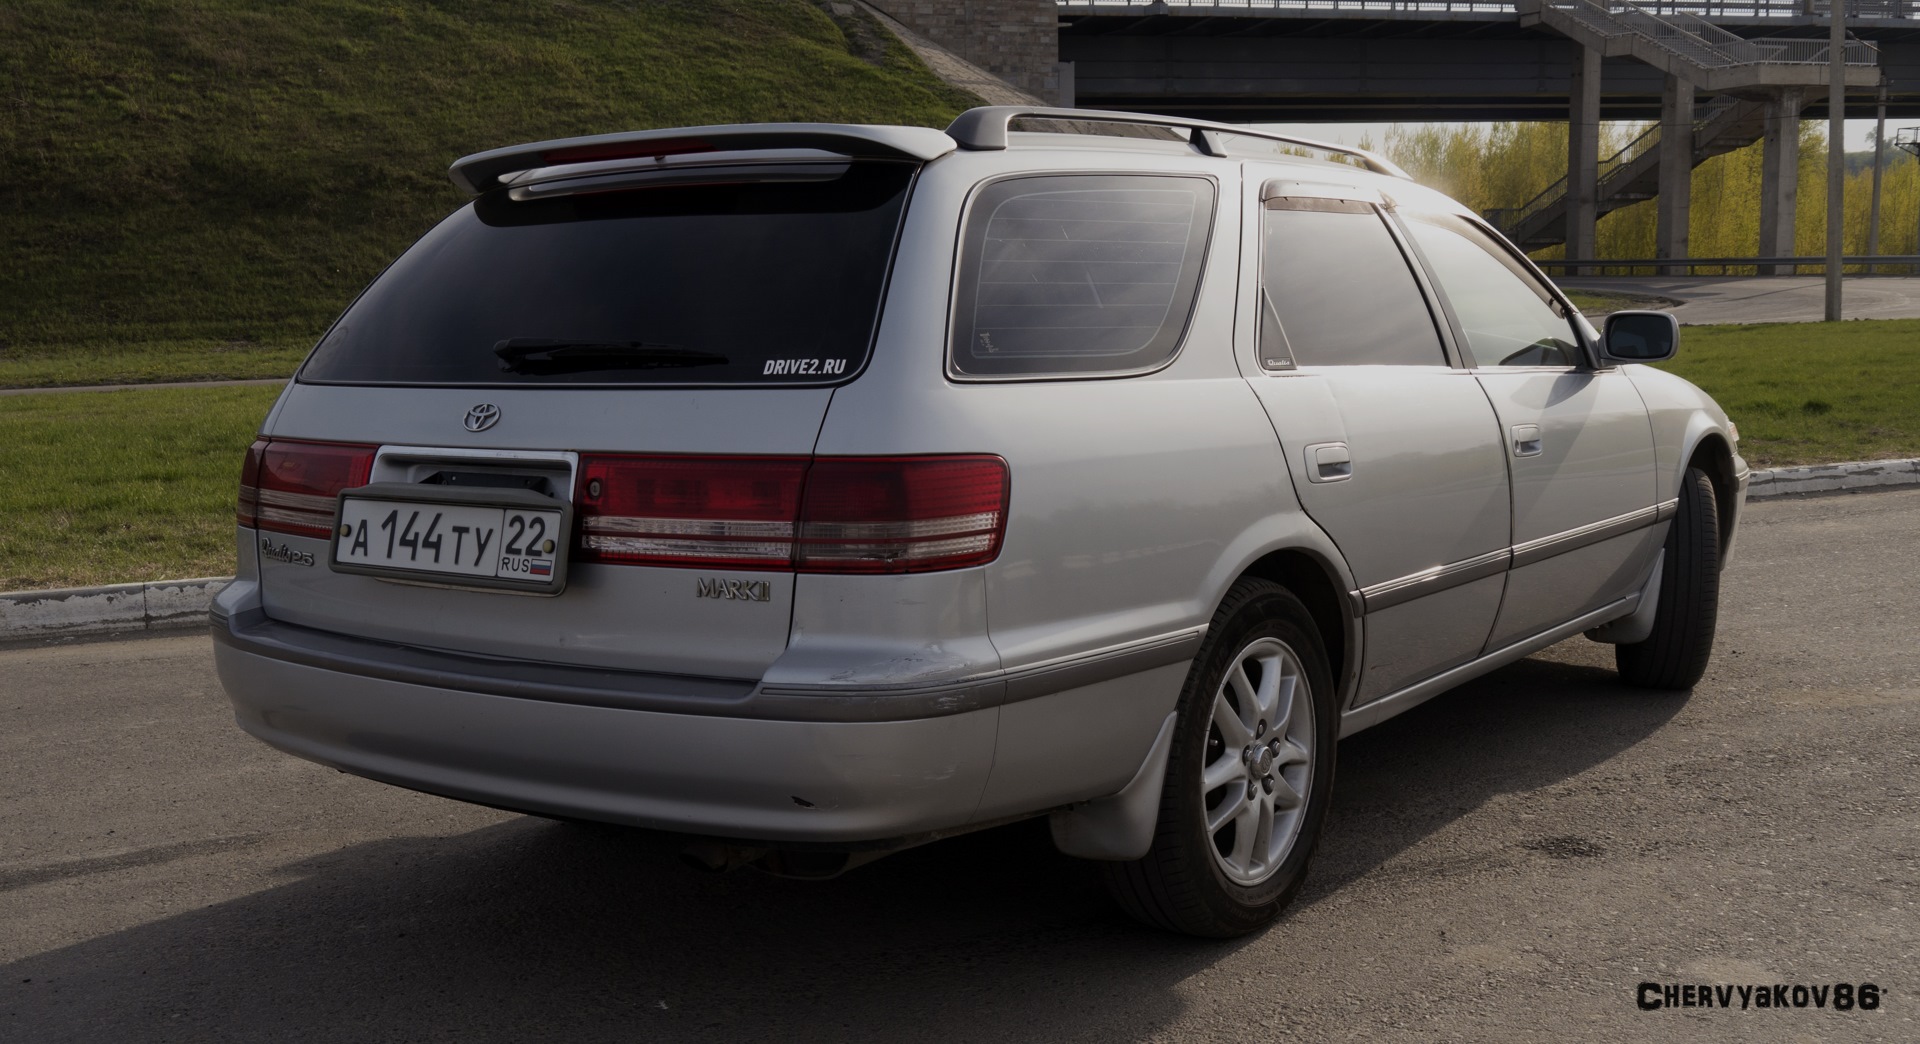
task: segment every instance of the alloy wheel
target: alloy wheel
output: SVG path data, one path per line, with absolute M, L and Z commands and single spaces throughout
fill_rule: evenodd
M 1315 727 L 1309 680 L 1295 652 L 1280 640 L 1265 636 L 1248 644 L 1234 657 L 1214 697 L 1203 765 L 1200 798 L 1209 848 L 1219 869 L 1234 883 L 1253 886 L 1269 878 L 1284 861 L 1299 834 L 1305 816 L 1314 765 Z

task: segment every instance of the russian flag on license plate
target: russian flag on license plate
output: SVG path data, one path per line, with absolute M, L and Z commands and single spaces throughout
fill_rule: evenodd
M 545 560 L 535 560 L 530 563 L 529 570 L 530 575 L 544 577 L 550 577 L 552 574 L 552 562 Z

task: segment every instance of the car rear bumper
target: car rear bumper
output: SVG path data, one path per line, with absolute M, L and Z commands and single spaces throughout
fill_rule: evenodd
M 897 719 L 898 701 L 923 699 L 912 694 L 859 698 L 831 705 L 838 720 L 810 720 L 781 710 L 800 700 L 826 711 L 828 697 L 766 695 L 754 683 L 606 671 L 434 653 L 276 623 L 256 610 L 212 618 L 217 670 L 243 729 L 270 745 L 307 759 L 399 786 L 504 808 L 751 841 L 846 843 L 907 838 L 964 826 L 978 807 L 992 764 L 999 707 L 966 707 L 967 691 L 950 689 L 937 716 Z M 486 692 L 460 682 L 462 675 L 487 678 Z

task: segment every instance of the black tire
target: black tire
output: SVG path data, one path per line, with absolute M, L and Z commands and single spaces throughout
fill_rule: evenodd
M 1265 580 L 1243 579 L 1234 585 L 1214 615 L 1206 642 L 1197 656 L 1181 693 L 1155 837 L 1147 856 L 1135 861 L 1104 864 L 1107 884 L 1116 901 L 1135 919 L 1170 932 L 1225 939 L 1258 930 L 1273 922 L 1301 886 L 1330 801 L 1338 728 L 1338 709 L 1323 642 L 1305 606 L 1286 589 Z M 1306 787 L 1289 848 L 1276 847 L 1263 880 L 1248 884 L 1230 878 L 1215 847 L 1226 828 L 1209 835 L 1206 822 L 1210 793 L 1218 808 L 1229 788 L 1203 789 L 1202 768 L 1222 759 L 1223 742 L 1214 718 L 1215 700 L 1242 655 L 1270 638 L 1292 653 L 1308 690 L 1305 703 L 1313 711 L 1310 729 L 1275 722 L 1264 738 L 1271 746 L 1311 735 L 1310 757 L 1295 775 Z
M 1689 468 L 1680 492 L 1679 504 L 1666 541 L 1656 616 L 1650 636 L 1639 643 L 1616 645 L 1617 672 L 1627 683 L 1644 688 L 1682 690 L 1695 686 L 1707 668 L 1715 636 L 1721 560 L 1718 506 L 1710 478 L 1698 468 Z

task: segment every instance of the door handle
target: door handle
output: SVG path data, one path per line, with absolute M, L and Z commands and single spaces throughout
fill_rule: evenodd
M 1326 483 L 1346 480 L 1352 476 L 1352 465 L 1349 447 L 1343 441 L 1311 445 L 1306 448 L 1308 462 L 1309 480 L 1315 483 Z
M 1542 439 L 1539 426 L 1532 424 L 1513 425 L 1511 429 L 1513 455 L 1519 457 L 1539 455 L 1542 451 Z

